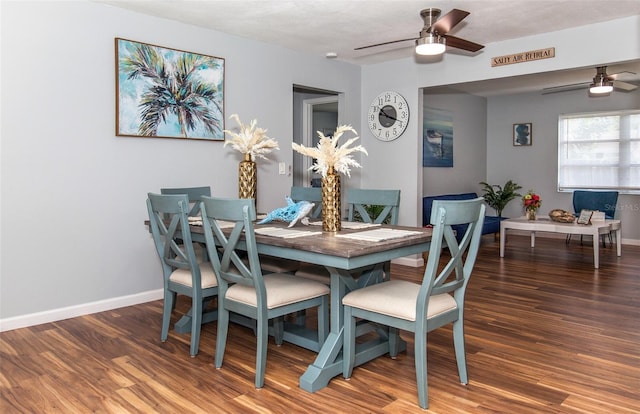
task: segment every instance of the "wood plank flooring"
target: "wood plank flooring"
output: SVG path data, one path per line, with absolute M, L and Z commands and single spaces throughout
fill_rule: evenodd
M 537 238 L 536 248 L 532 250 L 527 237 L 510 235 L 505 259 L 499 259 L 499 244 L 492 235 L 484 236 L 479 258 L 467 291 L 465 315 L 469 385 L 459 384 L 449 327 L 430 332 L 428 350 L 430 413 L 639 413 L 640 405 L 640 246 L 623 246 L 623 257 L 616 257 L 614 248 L 601 249 L 601 269 L 593 269 L 591 244 L 574 241 L 567 247 L 562 239 Z M 412 335 L 403 333 L 409 348 L 395 360 L 383 356 L 355 369 L 350 382 L 337 375 L 326 388 L 312 394 L 298 388 L 298 379 L 316 354 L 287 343 L 282 346 L 269 345 L 265 388 L 254 389 L 255 339 L 250 329 L 232 325 L 223 368 L 217 371 L 213 365 L 216 323 L 204 325 L 198 357 L 189 358 L 189 335 L 171 332 L 167 342 L 160 343 L 161 301 L 144 304 L 33 327 L 0 333 L 0 412 L 7 413 L 401 413 L 424 412 L 417 405 Z M 393 277 L 420 281 L 423 270 L 392 265 Z M 178 310 L 188 309 L 188 302 L 180 298 Z

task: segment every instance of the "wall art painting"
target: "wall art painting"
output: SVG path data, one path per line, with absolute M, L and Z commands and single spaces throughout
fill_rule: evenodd
M 423 167 L 453 167 L 453 115 L 451 111 L 444 110 L 425 107 L 423 113 Z
M 175 138 L 220 141 L 224 141 L 224 68 L 225 60 L 221 58 L 147 44 L 124 39 L 115 38 L 116 56 L 116 135 L 121 136 Z
M 532 123 L 519 123 L 517 124 L 513 124 L 513 146 L 532 146 Z

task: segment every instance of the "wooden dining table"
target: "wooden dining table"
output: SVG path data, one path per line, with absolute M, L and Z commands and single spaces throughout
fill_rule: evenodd
M 301 224 L 289 229 L 285 223 L 273 222 L 255 226 L 258 253 L 262 254 L 325 266 L 330 274 L 330 333 L 319 351 L 315 360 L 300 378 L 299 385 L 304 390 L 315 392 L 327 386 L 330 380 L 342 372 L 342 357 L 344 318 L 342 299 L 346 293 L 382 279 L 385 268 L 392 259 L 423 253 L 429 249 L 433 229 L 425 228 L 344 222 L 340 232 L 323 232 L 320 223 L 316 222 L 306 226 Z M 366 342 L 357 344 L 355 364 L 359 365 L 389 352 L 388 338 L 379 331 L 377 337 Z M 203 238 L 203 229 L 201 225 L 191 224 L 192 240 L 200 242 Z

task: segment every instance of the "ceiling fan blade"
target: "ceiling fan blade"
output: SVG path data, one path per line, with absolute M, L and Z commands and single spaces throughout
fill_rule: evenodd
M 375 44 L 370 45 L 361 47 L 354 48 L 354 50 L 360 50 L 373 47 L 379 46 L 396 43 L 412 40 L 414 40 L 419 39 L 414 37 L 415 38 L 409 38 L 405 39 L 397 40 L 386 42 Z
M 620 90 L 627 91 L 632 91 L 638 88 L 638 86 L 630 83 L 621 81 L 613 80 L 613 87 Z
M 584 82 L 580 83 L 570 84 L 557 86 L 542 88 L 542 95 L 549 94 L 563 92 L 583 89 L 588 88 L 590 84 L 589 82 Z
M 446 45 L 456 48 L 466 50 L 472 52 L 476 52 L 485 47 L 484 46 L 470 41 L 449 35 L 445 35 Z
M 434 23 L 431 27 L 430 31 L 433 33 L 437 33 L 441 35 L 448 33 L 451 29 L 459 23 L 470 14 L 469 12 L 457 9 L 452 9 L 450 12 L 443 16 Z

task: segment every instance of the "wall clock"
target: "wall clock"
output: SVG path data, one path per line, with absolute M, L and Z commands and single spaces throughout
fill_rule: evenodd
M 368 113 L 368 125 L 373 135 L 381 141 L 391 141 L 401 136 L 406 129 L 409 121 L 409 110 L 407 102 L 398 92 L 388 91 L 380 94 L 372 101 Z

